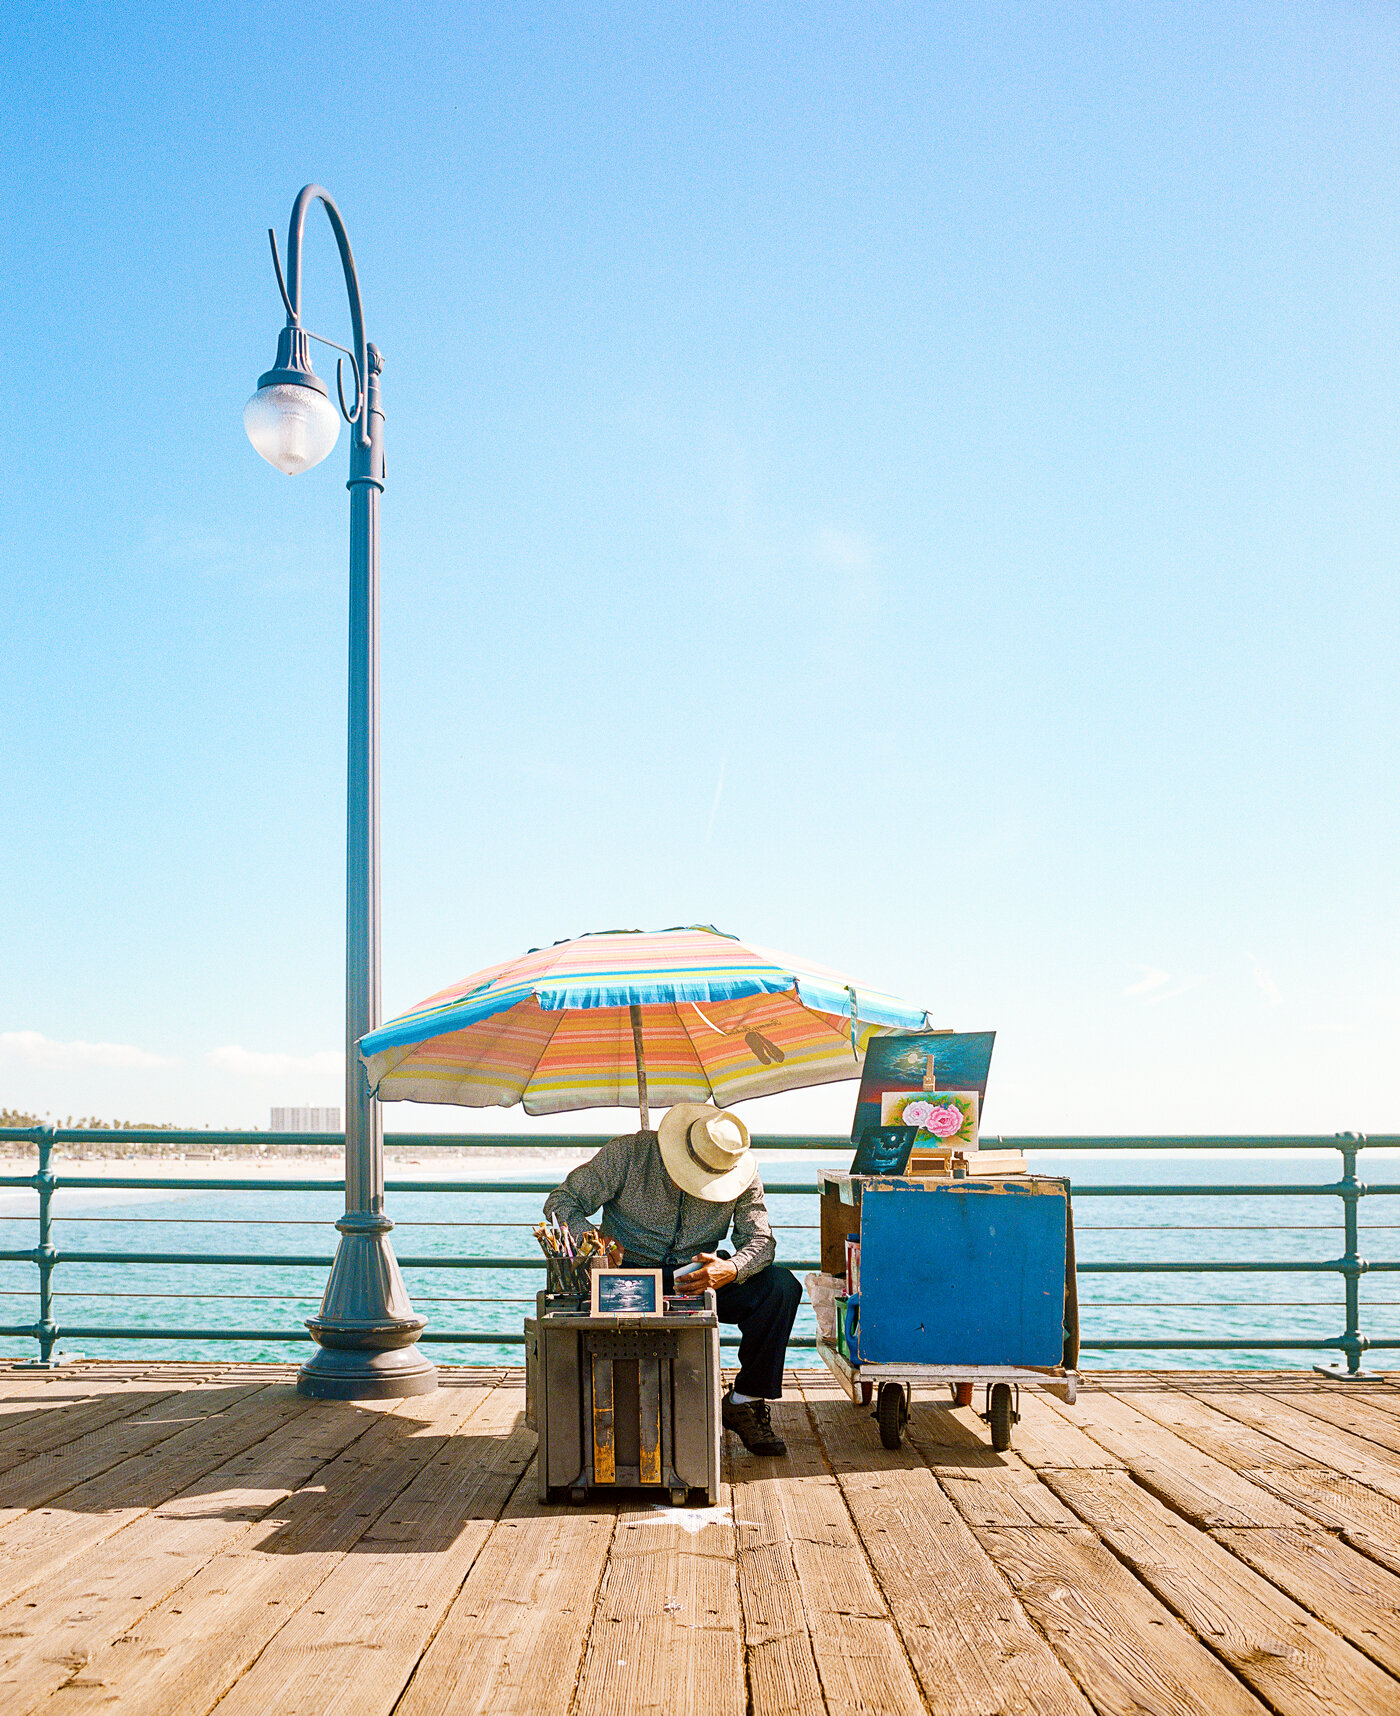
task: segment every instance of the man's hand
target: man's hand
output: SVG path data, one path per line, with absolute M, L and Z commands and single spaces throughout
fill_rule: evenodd
M 698 1253 L 692 1260 L 695 1267 L 693 1272 L 674 1278 L 674 1288 L 676 1292 L 685 1295 L 697 1295 L 708 1289 L 717 1290 L 733 1282 L 737 1275 L 737 1268 L 732 1260 L 719 1258 L 716 1254 Z

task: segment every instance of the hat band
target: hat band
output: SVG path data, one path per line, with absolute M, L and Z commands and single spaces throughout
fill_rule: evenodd
M 738 1164 L 745 1152 L 737 1152 L 735 1161 L 722 1168 L 717 1168 L 703 1159 L 697 1152 L 691 1142 L 689 1129 L 685 1136 L 685 1146 L 687 1154 L 693 1163 L 712 1177 L 719 1177 L 727 1173 Z
M 686 1152 L 692 1162 L 708 1175 L 715 1177 L 728 1170 L 716 1169 L 700 1157 L 695 1150 L 687 1134 L 685 1141 Z

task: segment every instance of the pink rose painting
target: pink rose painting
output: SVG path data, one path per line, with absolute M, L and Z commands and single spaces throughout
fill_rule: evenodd
M 926 1109 L 926 1118 L 918 1123 L 926 1127 L 933 1136 L 942 1139 L 951 1138 L 962 1130 L 966 1117 L 958 1107 L 952 1104 L 940 1104 L 931 1107 L 923 1105 Z
M 976 1091 L 945 1091 L 921 1093 L 886 1091 L 881 1095 L 881 1122 L 883 1126 L 904 1125 L 916 1128 L 916 1143 L 936 1140 L 941 1144 L 965 1150 L 976 1150 L 978 1146 L 979 1099 Z

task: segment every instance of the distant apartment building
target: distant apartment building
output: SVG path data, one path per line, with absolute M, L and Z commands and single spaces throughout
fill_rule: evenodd
M 271 1112 L 271 1129 L 275 1131 L 301 1133 L 339 1132 L 341 1128 L 341 1111 L 339 1107 L 272 1107 Z

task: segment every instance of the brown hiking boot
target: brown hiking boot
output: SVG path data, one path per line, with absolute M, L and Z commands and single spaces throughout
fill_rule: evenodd
M 740 1437 L 748 1451 L 756 1455 L 779 1456 L 786 1453 L 786 1443 L 774 1431 L 771 1421 L 768 1402 L 762 1399 L 756 1399 L 737 1405 L 732 1402 L 732 1386 L 724 1395 L 722 1401 L 722 1421 L 725 1428 L 733 1431 Z

